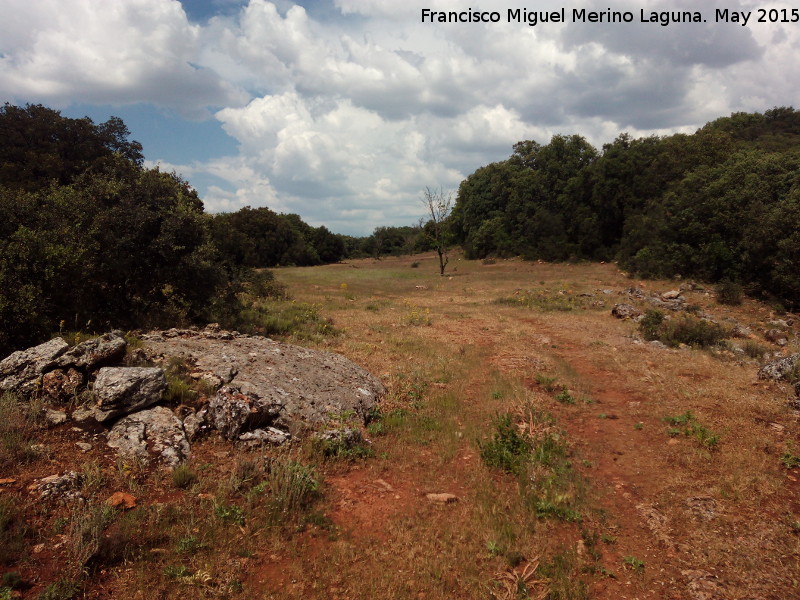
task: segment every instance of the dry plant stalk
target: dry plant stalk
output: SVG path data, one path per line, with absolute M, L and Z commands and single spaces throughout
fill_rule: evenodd
M 513 600 L 519 596 L 519 592 L 523 586 L 531 600 L 544 600 L 548 593 L 548 589 L 541 589 L 534 593 L 533 588 L 539 586 L 546 586 L 549 580 L 543 579 L 534 579 L 535 573 L 539 565 L 539 558 L 537 557 L 528 562 L 521 572 L 515 569 L 511 569 L 499 574 L 495 578 L 503 587 L 502 595 L 498 592 L 493 592 L 493 596 L 498 600 Z

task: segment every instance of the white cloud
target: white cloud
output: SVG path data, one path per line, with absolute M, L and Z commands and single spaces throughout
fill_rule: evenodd
M 110 0 L 101 4 L 88 0 L 5 0 L 0 28 L 0 89 L 13 98 L 33 97 L 58 105 L 79 101 L 91 103 L 124 103 L 147 102 L 176 109 L 190 115 L 199 115 L 210 106 L 245 102 L 246 95 L 214 72 L 195 64 L 200 27 L 189 24 L 180 3 L 175 0 Z
M 761 110 L 795 101 L 799 83 L 785 75 L 797 69 L 800 30 L 786 25 L 737 27 L 713 23 L 660 25 L 498 24 L 489 25 L 420 23 L 421 9 L 464 10 L 473 7 L 469 0 L 330 0 L 321 19 L 319 2 L 306 9 L 287 0 L 252 0 L 238 13 L 213 18 L 203 25 L 191 24 L 175 0 L 110 0 L 100 5 L 84 0 L 5 0 L 7 17 L 0 25 L 0 87 L 13 97 L 49 102 L 147 102 L 194 114 L 215 106 L 215 116 L 238 144 L 238 154 L 184 167 L 186 176 L 216 178 L 227 185 L 210 184 L 204 200 L 210 210 L 233 210 L 246 204 L 301 214 L 307 220 L 343 231 L 366 233 L 378 224 L 413 222 L 421 213 L 419 197 L 425 185 L 455 188 L 462 178 L 480 166 L 509 156 L 513 142 L 531 138 L 545 144 L 554 133 L 581 133 L 598 146 L 625 130 L 636 136 L 693 130 L 708 120 L 737 110 Z M 625 0 L 615 8 L 670 10 L 698 9 L 688 0 L 661 1 Z M 510 0 L 484 8 L 506 14 L 507 9 L 557 10 L 562 4 L 553 0 L 536 3 Z M 732 0 L 728 9 L 755 8 L 766 3 Z M 585 7 L 606 10 L 602 0 L 587 0 Z M 701 8 L 713 16 L 713 5 Z

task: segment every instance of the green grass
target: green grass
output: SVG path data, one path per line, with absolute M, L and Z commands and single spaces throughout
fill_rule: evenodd
M 677 347 L 683 344 L 698 348 L 706 348 L 719 345 L 723 340 L 729 336 L 729 332 L 721 326 L 689 315 L 681 315 L 668 320 L 662 311 L 648 309 L 639 325 L 639 330 L 644 338 L 650 341 L 657 340 L 671 347 Z
M 680 415 L 672 417 L 665 417 L 664 421 L 670 425 L 668 432 L 671 437 L 676 437 L 681 435 L 693 438 L 702 446 L 709 450 L 717 450 L 720 441 L 719 436 L 700 423 L 691 411 L 687 411 Z

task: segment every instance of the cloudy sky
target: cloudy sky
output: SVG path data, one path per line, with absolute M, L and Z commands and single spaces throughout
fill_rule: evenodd
M 297 0 L 0 0 L 0 102 L 46 104 L 71 117 L 89 116 L 99 123 L 114 115 L 122 117 L 143 147 L 149 164 L 181 173 L 197 188 L 209 212 L 231 211 L 247 205 L 300 214 L 307 222 L 346 234 L 369 234 L 375 226 L 413 224 L 422 215 L 421 192 L 425 186 L 453 189 L 477 167 L 508 157 L 514 142 L 530 138 L 545 144 L 556 133 L 583 135 L 598 147 L 625 131 L 637 136 L 692 131 L 709 120 L 735 112 L 800 105 L 800 23 L 756 23 L 759 8 L 790 9 L 791 4 L 734 0 L 714 2 L 611 0 L 503 0 Z M 500 23 L 421 23 L 421 10 L 480 10 L 501 12 Z M 706 23 L 639 23 L 641 9 L 649 11 L 701 10 Z M 634 23 L 572 23 L 572 9 L 633 11 Z M 517 8 L 539 11 L 566 9 L 567 23 L 507 23 L 507 10 Z M 715 8 L 753 12 L 748 24 L 715 22 Z

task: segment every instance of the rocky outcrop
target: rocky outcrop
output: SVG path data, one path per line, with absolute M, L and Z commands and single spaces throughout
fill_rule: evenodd
M 380 381 L 368 372 L 341 355 L 281 343 L 267 338 L 231 333 L 213 328 L 205 331 L 173 330 L 142 335 L 145 350 L 153 359 L 164 360 L 168 357 L 180 357 L 194 367 L 193 377 L 207 381 L 218 381 L 226 384 L 215 397 L 210 408 L 212 420 L 227 439 L 234 439 L 246 431 L 267 425 L 288 431 L 295 435 L 306 429 L 324 425 L 334 417 L 349 415 L 363 420 L 385 390 Z
M 121 456 L 129 460 L 138 459 L 146 462 L 155 459 L 170 467 L 174 467 L 187 459 L 190 452 L 190 447 L 181 422 L 167 407 L 155 407 L 155 408 L 138 412 L 121 419 L 113 426 L 107 437 L 107 444 L 118 451 Z
M 82 373 L 73 368 L 66 370 L 60 369 L 56 369 L 43 375 L 41 385 L 41 395 L 46 401 L 55 402 L 62 402 L 67 401 L 75 397 L 85 382 L 85 378 Z
M 35 392 L 39 384 L 41 376 L 54 367 L 58 358 L 70 347 L 62 338 L 55 338 L 49 341 L 34 347 L 15 352 L 0 362 L 0 390 L 29 395 Z
M 98 421 L 103 422 L 125 415 L 142 410 L 160 401 L 163 393 L 168 385 L 162 368 L 140 367 L 104 367 L 98 371 L 97 377 L 94 385 L 94 392 L 97 399 L 97 404 L 94 408 L 94 416 Z
M 778 381 L 785 380 L 795 371 L 800 360 L 800 352 L 784 358 L 773 361 L 763 366 L 758 372 L 758 378 L 764 380 L 771 380 Z
M 625 320 L 626 319 L 632 319 L 641 316 L 642 312 L 637 308 L 629 304 L 621 303 L 619 304 L 615 304 L 611 312 L 614 317 Z
M 103 365 L 111 364 L 119 360 L 124 356 L 127 343 L 123 337 L 115 333 L 107 333 L 102 336 L 85 341 L 68 350 L 58 358 L 56 365 L 61 368 L 76 368 L 84 371 L 93 370 Z
M 238 438 L 243 431 L 253 430 L 265 425 L 270 425 L 275 422 L 283 407 L 281 403 L 273 403 L 255 394 L 244 394 L 237 388 L 229 386 L 222 386 L 210 403 L 209 410 L 214 426 L 224 438 L 231 440 Z

